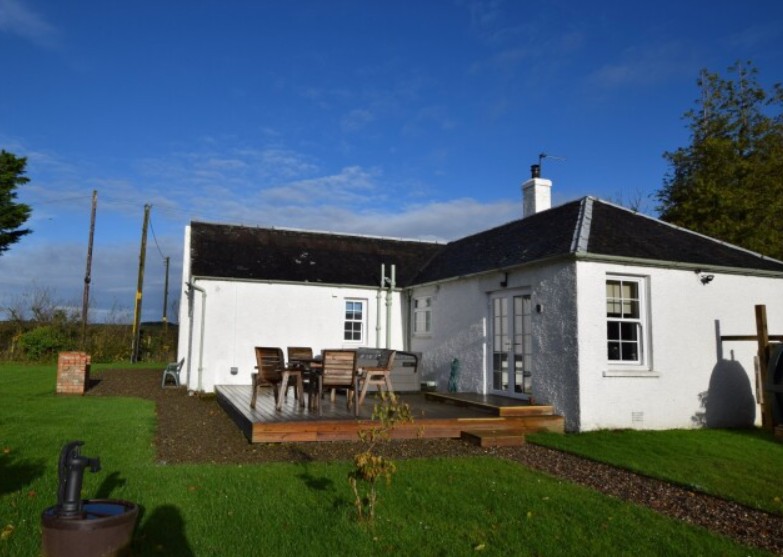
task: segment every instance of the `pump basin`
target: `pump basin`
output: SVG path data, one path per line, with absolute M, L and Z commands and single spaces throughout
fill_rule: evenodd
M 42 514 L 42 552 L 45 557 L 97 557 L 130 555 L 130 544 L 139 510 L 136 504 L 122 500 L 100 499 L 82 500 L 82 517 L 66 518 L 59 516 L 57 506 L 46 508 Z

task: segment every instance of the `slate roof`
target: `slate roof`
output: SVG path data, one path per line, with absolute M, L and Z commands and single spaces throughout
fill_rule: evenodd
M 587 197 L 445 244 L 288 230 L 245 227 L 194 222 L 191 226 L 191 271 L 193 275 L 226 278 L 375 286 L 379 284 L 380 265 L 396 265 L 397 285 L 402 287 L 503 269 L 559 257 L 618 258 L 663 265 L 672 264 L 709 268 L 728 268 L 783 273 L 783 263 L 663 222 L 591 197 Z
M 601 201 L 595 200 L 592 204 L 592 219 L 588 251 L 593 254 L 598 254 L 661 261 L 667 261 L 717 267 L 725 267 L 779 272 L 783 271 L 783 263 L 731 245 Z
M 388 274 L 390 265 L 396 265 L 396 281 L 398 286 L 408 286 L 415 274 L 443 244 L 437 243 L 277 229 L 261 228 L 193 222 L 191 226 L 191 273 L 196 276 L 253 280 L 285 281 L 356 285 L 379 285 L 381 263 L 386 265 Z
M 415 283 L 425 283 L 494 270 L 499 270 L 556 257 L 575 256 L 598 258 L 603 256 L 658 263 L 768 271 L 783 273 L 783 263 L 675 226 L 592 197 L 585 197 L 513 222 L 451 242 L 439 251 L 415 279 Z
M 580 202 L 573 202 L 448 243 L 416 277 L 416 283 L 426 283 L 450 278 L 475 274 L 491 270 L 508 268 L 535 261 L 568 254 L 571 250 L 575 224 L 578 220 L 580 211 Z

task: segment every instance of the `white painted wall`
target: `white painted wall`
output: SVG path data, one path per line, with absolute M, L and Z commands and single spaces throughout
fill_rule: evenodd
M 420 369 L 421 381 L 436 381 L 438 391 L 447 391 L 452 361 L 457 357 L 460 361 L 460 390 L 470 392 L 484 392 L 484 348 L 486 336 L 487 301 L 486 292 L 478 280 L 455 280 L 436 286 L 417 288 L 412 291 L 412 297 L 432 296 L 432 330 L 429 336 L 411 336 L 410 350 L 423 353 Z
M 182 283 L 180 286 L 179 306 L 178 351 L 177 361 L 186 356 L 186 349 L 189 336 L 190 318 L 186 284 L 191 280 L 190 271 L 191 266 L 190 249 L 191 226 L 186 226 L 184 231 L 183 250 Z M 184 370 L 180 377 L 185 377 Z M 183 371 L 187 366 L 187 361 Z
M 576 312 L 572 301 L 575 288 L 575 268 L 573 263 L 565 262 L 546 266 L 530 267 L 523 270 L 508 273 L 507 286 L 501 287 L 500 282 L 506 279 L 503 273 L 489 273 L 480 277 L 450 281 L 439 285 L 415 288 L 412 297 L 432 296 L 432 333 L 427 336 L 412 336 L 410 349 L 423 352 L 422 380 L 436 380 L 438 390 L 447 391 L 452 359 L 457 357 L 461 364 L 459 391 L 489 393 L 487 377 L 491 347 L 488 342 L 490 310 L 489 301 L 493 292 L 517 292 L 530 294 L 533 306 L 540 305 L 542 312 L 533 314 L 533 398 L 542 403 L 555 405 L 559 413 L 575 416 L 578 410 L 576 332 Z
M 507 287 L 500 288 L 501 272 L 414 289 L 411 297 L 433 296 L 432 334 L 411 338 L 411 349 L 423 352 L 422 380 L 435 380 L 439 390 L 447 390 L 452 358 L 461 359 L 460 390 L 483 393 L 490 391 L 485 378 L 489 366 L 488 323 L 490 294 L 500 291 L 530 293 L 533 307 L 540 306 L 542 312 L 533 314 L 533 396 L 537 402 L 553 405 L 566 419 L 566 428 L 571 431 L 607 428 L 633 428 L 656 429 L 694 427 L 700 425 L 723 427 L 760 424 L 760 413 L 755 401 L 755 376 L 753 360 L 757 346 L 752 342 L 718 343 L 718 335 L 755 334 L 754 304 L 767 304 L 770 334 L 783 333 L 783 285 L 780 279 L 715 273 L 713 282 L 703 285 L 694 271 L 588 262 L 563 262 L 509 272 Z M 647 277 L 648 293 L 649 368 L 609 365 L 606 353 L 606 317 L 605 284 L 607 273 Z
M 579 327 L 580 415 L 578 424 L 568 423 L 572 429 L 626 428 L 657 429 L 696 427 L 701 424 L 719 427 L 742 426 L 760 423 L 760 411 L 755 401 L 754 342 L 719 343 L 718 335 L 755 335 L 754 304 L 766 304 L 771 334 L 783 331 L 783 291 L 780 279 L 714 273 L 715 279 L 705 286 L 693 271 L 584 262 L 578 264 L 577 302 Z M 648 277 L 650 343 L 649 347 L 650 371 L 635 373 L 631 367 L 615 368 L 608 364 L 606 354 L 605 281 L 608 272 Z
M 255 364 L 254 346 L 279 346 L 285 351 L 286 346 L 311 346 L 316 354 L 325 348 L 350 348 L 362 346 L 375 346 L 375 329 L 377 318 L 375 299 L 377 289 L 332 286 L 196 279 L 193 283 L 206 291 L 206 304 L 198 291 L 193 298 L 193 334 L 179 345 L 180 357 L 186 356 L 191 361 L 188 388 L 196 390 L 212 391 L 215 384 L 249 384 Z M 366 310 L 364 326 L 365 337 L 362 342 L 343 341 L 345 303 L 347 299 L 364 301 Z M 402 327 L 400 311 L 393 311 L 392 328 L 392 348 L 402 349 Z M 198 368 L 201 316 L 205 312 L 203 359 L 200 385 Z M 385 304 L 381 316 L 382 336 L 385 345 Z M 393 308 L 400 308 L 400 293 L 395 291 Z M 237 374 L 230 373 L 232 366 L 237 368 Z

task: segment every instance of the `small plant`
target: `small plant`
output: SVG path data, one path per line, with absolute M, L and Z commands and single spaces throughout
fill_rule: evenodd
M 412 423 L 413 419 L 409 405 L 400 401 L 393 393 L 381 392 L 380 399 L 374 406 L 372 416 L 373 426 L 359 430 L 359 439 L 364 444 L 365 450 L 353 456 L 355 468 L 349 473 L 349 482 L 354 494 L 354 498 L 358 519 L 372 523 L 375 517 L 375 510 L 377 502 L 377 484 L 379 479 L 385 479 L 387 485 L 391 483 L 392 477 L 396 471 L 396 466 L 393 461 L 377 452 L 377 448 L 380 444 L 388 441 L 394 428 L 401 424 Z

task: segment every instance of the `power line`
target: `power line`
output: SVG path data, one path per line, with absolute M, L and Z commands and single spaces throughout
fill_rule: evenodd
M 76 195 L 72 196 L 60 198 L 43 201 L 27 201 L 27 203 L 33 205 L 42 205 L 55 203 L 59 203 L 69 201 L 91 199 L 91 195 Z
M 164 261 L 167 259 L 166 257 L 163 253 L 158 243 L 154 228 L 152 221 L 152 219 L 150 219 L 150 230 L 151 230 L 155 245 L 161 257 Z

